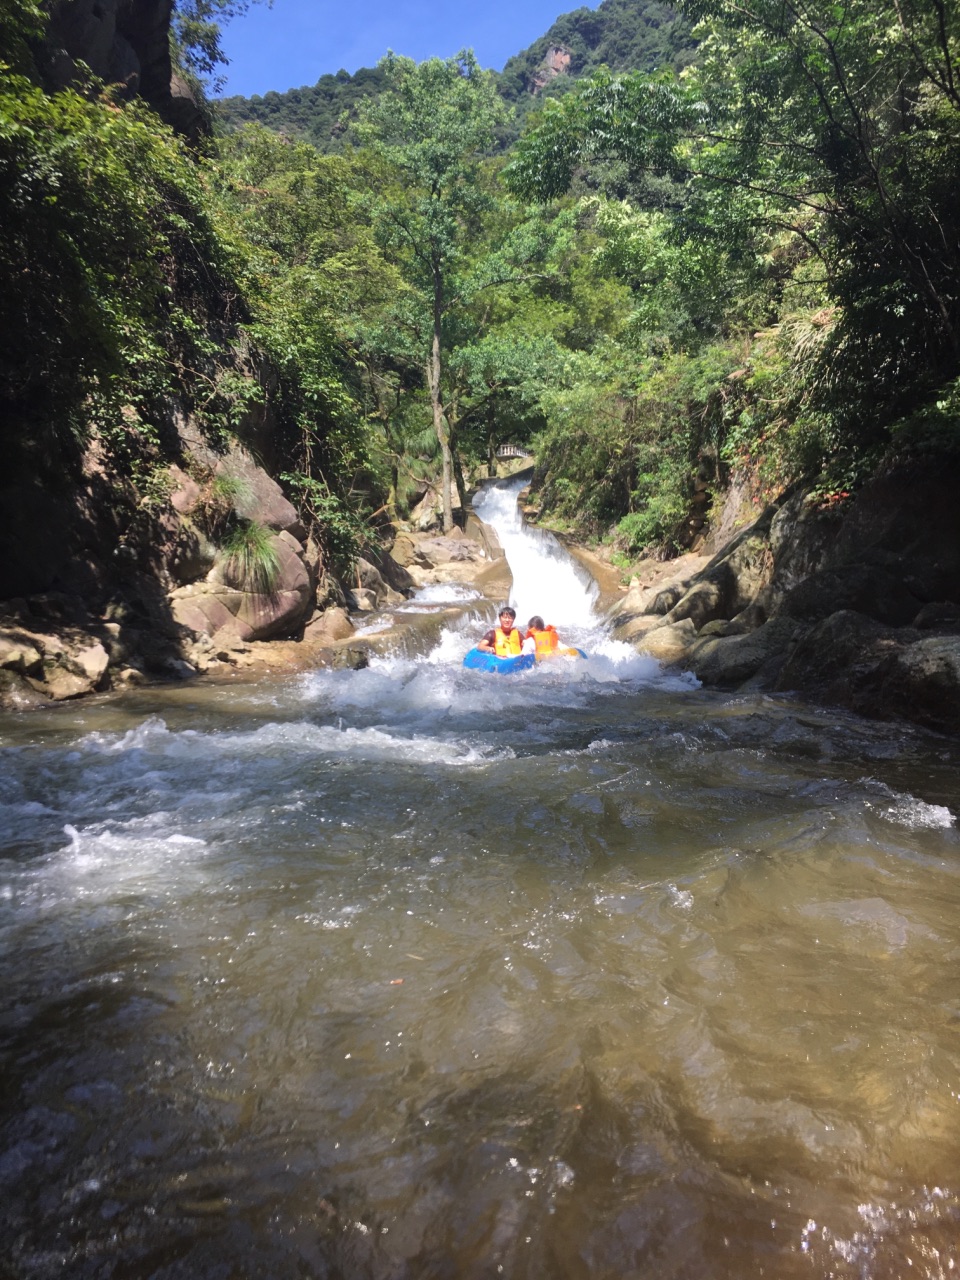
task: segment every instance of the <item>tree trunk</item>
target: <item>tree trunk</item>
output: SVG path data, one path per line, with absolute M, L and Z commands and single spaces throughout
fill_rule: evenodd
M 455 449 L 451 449 L 454 474 L 462 513 L 462 517 L 465 522 L 467 507 L 466 486 L 459 456 Z
M 437 297 L 435 295 L 433 336 L 432 347 L 427 369 L 427 377 L 430 393 L 434 427 L 441 450 L 442 466 L 443 533 L 449 533 L 453 527 L 451 496 L 452 470 L 452 452 L 450 435 L 441 400 L 441 374 L 442 368 L 440 330 L 441 315 Z

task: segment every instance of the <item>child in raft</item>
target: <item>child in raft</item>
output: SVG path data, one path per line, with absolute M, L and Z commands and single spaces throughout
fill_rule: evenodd
M 522 653 L 534 653 L 538 660 L 554 656 L 561 652 L 568 653 L 568 649 L 561 649 L 558 635 L 556 629 L 553 625 L 546 625 L 542 617 L 534 614 L 529 620 L 525 637 L 522 647 Z

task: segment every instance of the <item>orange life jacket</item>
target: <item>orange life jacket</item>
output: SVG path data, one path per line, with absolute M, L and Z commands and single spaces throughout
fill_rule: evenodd
M 551 625 L 547 625 L 545 629 L 541 630 L 532 629 L 528 631 L 528 637 L 534 637 L 536 644 L 536 655 L 538 660 L 556 654 L 559 644 L 558 636 L 555 628 Z
M 499 627 L 495 632 L 495 652 L 497 657 L 505 658 L 521 654 L 522 648 L 520 633 L 515 626 L 508 635 Z

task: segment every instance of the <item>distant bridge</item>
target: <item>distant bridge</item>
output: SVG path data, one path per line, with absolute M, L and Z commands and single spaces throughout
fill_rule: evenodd
M 496 455 L 498 459 L 520 458 L 526 458 L 532 456 L 531 452 L 519 446 L 512 444 L 501 444 L 496 451 Z

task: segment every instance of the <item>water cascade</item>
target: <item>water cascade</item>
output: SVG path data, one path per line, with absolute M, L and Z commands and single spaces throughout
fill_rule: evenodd
M 565 561 L 503 529 L 520 617 L 539 611 L 590 652 L 590 661 L 505 679 L 461 669 L 483 618 L 446 631 L 430 655 L 376 658 L 365 671 L 321 671 L 255 685 L 153 688 L 0 720 L 0 939 L 3 1096 L 0 1102 L 0 1209 L 4 1275 L 21 1278 L 434 1277 L 578 1280 L 945 1277 L 960 1265 L 960 1061 L 954 960 L 960 953 L 960 749 L 955 741 L 768 696 L 713 693 L 608 639 L 578 578 L 552 585 Z M 506 499 L 496 490 L 479 502 L 486 519 Z
M 509 602 L 516 608 L 522 626 L 532 614 L 538 614 L 559 627 L 594 630 L 598 621 L 593 610 L 597 589 L 588 573 L 577 565 L 550 533 L 523 525 L 516 500 L 526 481 L 521 479 L 485 486 L 474 500 L 474 509 L 482 519 L 496 530 L 513 575 L 513 588 Z

